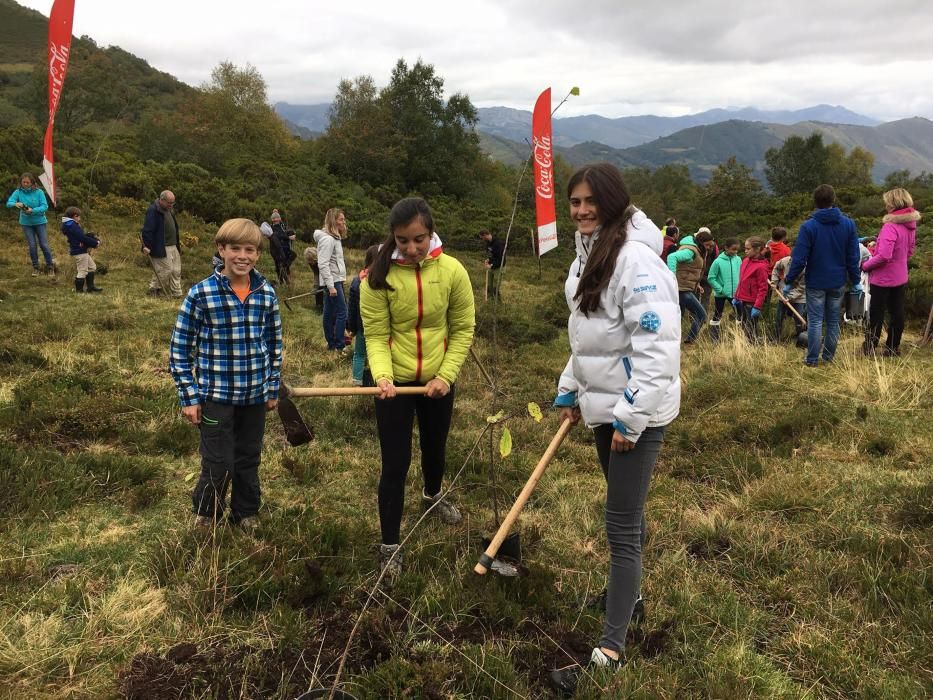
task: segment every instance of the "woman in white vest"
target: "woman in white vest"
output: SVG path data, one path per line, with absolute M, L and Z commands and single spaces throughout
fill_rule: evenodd
M 660 451 L 666 426 L 678 415 L 680 400 L 680 312 L 676 280 L 660 257 L 663 239 L 657 226 L 633 205 L 619 170 L 606 162 L 580 168 L 567 184 L 571 217 L 576 225 L 577 258 L 571 266 L 564 290 L 571 314 L 567 325 L 572 354 L 560 378 L 557 401 L 562 420 L 582 421 L 593 431 L 598 458 L 607 483 L 605 520 L 610 552 L 609 578 L 605 595 L 597 599 L 606 603 L 602 638 L 592 652 L 589 665 L 618 668 L 623 664 L 626 631 L 636 608 L 643 609 L 640 593 L 641 554 L 645 533 L 644 510 L 652 472 Z M 580 668 L 576 665 L 551 671 L 550 681 L 561 692 L 573 694 Z

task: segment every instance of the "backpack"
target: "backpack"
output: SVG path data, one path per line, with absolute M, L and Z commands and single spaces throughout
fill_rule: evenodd
M 316 247 L 311 246 L 304 249 L 304 258 L 314 272 L 318 273 L 318 251 Z

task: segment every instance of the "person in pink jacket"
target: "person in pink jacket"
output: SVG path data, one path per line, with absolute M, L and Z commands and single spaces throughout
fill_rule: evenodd
M 896 188 L 884 193 L 883 200 L 887 213 L 884 218 L 872 255 L 862 263 L 861 269 L 868 274 L 870 290 L 869 324 L 863 348 L 865 355 L 874 355 L 880 339 L 886 311 L 890 316 L 884 352 L 884 356 L 900 356 L 900 343 L 905 323 L 905 295 L 908 279 L 908 259 L 913 255 L 916 245 L 916 230 L 922 215 L 913 208 L 913 200 L 908 191 L 902 188 Z

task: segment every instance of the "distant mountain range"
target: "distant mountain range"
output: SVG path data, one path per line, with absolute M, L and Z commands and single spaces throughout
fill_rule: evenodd
M 621 166 L 655 168 L 672 163 L 685 163 L 695 181 L 704 182 L 718 165 L 734 156 L 764 182 L 764 155 L 768 148 L 779 147 L 791 135 L 807 136 L 815 131 L 822 132 L 827 143 L 839 143 L 848 150 L 858 145 L 875 155 L 874 178 L 879 181 L 892 171 L 906 169 L 917 175 L 922 171 L 933 172 L 933 121 L 918 117 L 883 123 L 839 106 L 819 105 L 801 110 L 765 111 L 749 107 L 738 109 L 716 109 L 675 118 L 646 115 L 613 119 L 592 115 L 554 119 L 552 128 L 557 152 L 574 166 L 603 159 Z M 532 112 L 504 107 L 478 108 L 478 130 L 483 149 L 494 159 L 509 164 L 520 164 L 527 156 Z M 322 132 L 327 129 L 329 105 L 299 105 L 276 103 L 275 110 L 293 125 L 316 132 Z
M 875 154 L 873 177 L 878 182 L 892 171 L 906 169 L 916 174 L 922 171 L 933 172 L 933 121 L 916 117 L 882 124 L 875 127 L 825 123 L 809 121 L 788 125 L 732 120 L 720 123 L 689 128 L 644 144 L 624 149 L 617 149 L 592 141 L 557 150 L 574 166 L 597 160 L 607 160 L 623 167 L 643 167 L 654 168 L 673 163 L 686 163 L 694 180 L 705 182 L 718 165 L 735 156 L 737 161 L 751 168 L 759 179 L 764 180 L 764 155 L 768 148 L 780 147 L 790 135 L 808 136 L 816 131 L 822 133 L 826 143 L 838 143 L 849 151 L 857 145 Z M 505 144 L 500 140 L 495 146 L 501 153 Z
M 695 114 L 676 117 L 663 117 L 651 115 L 632 116 L 612 119 L 596 115 L 559 118 L 555 117 L 552 126 L 555 144 L 569 147 L 592 140 L 616 148 L 626 148 L 639 145 L 689 128 L 737 120 L 788 125 L 809 121 L 868 126 L 877 126 L 878 121 L 851 111 L 841 106 L 819 105 L 808 109 L 796 110 L 765 111 L 750 107 L 738 109 L 714 109 Z M 478 108 L 479 130 L 484 133 L 520 142 L 529 137 L 532 113 L 528 111 L 502 107 Z

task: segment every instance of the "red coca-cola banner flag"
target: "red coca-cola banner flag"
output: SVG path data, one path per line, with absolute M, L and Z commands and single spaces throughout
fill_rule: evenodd
M 532 127 L 532 138 L 538 248 L 539 256 L 557 247 L 557 234 L 552 143 L 551 108 L 551 89 L 548 88 L 541 93 L 536 102 L 533 114 Z
M 54 0 L 49 19 L 48 50 L 48 67 L 49 71 L 48 90 L 49 116 L 44 142 L 43 159 L 43 173 L 39 178 L 53 203 L 56 203 L 56 184 L 54 174 L 53 135 L 55 116 L 61 97 L 69 59 L 75 0 Z

